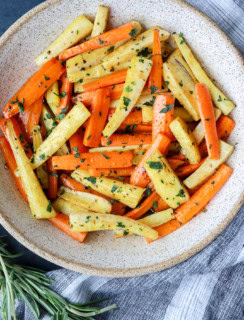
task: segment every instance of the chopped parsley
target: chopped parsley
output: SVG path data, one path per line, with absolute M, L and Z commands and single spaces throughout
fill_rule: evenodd
M 220 94 L 217 101 L 220 102 L 222 101 L 222 98 Z
M 110 157 L 109 157 L 103 153 L 102 152 L 98 152 L 106 159 L 110 159 Z
M 127 97 L 123 97 L 123 102 L 126 107 L 125 109 L 127 112 L 127 106 L 128 108 L 130 101 L 131 103 L 131 99 Z
M 166 113 L 171 110 L 173 109 L 174 105 L 169 104 L 167 105 L 166 103 L 165 108 L 161 109 L 160 113 Z
M 127 86 L 125 89 L 125 92 L 130 92 L 134 90 L 129 87 L 131 86 Z
M 114 46 L 110 46 L 112 47 L 108 48 L 107 53 L 108 51 L 108 53 L 113 51 L 114 50 Z
M 142 50 L 137 53 L 137 56 L 148 57 L 151 53 L 147 47 L 146 48 L 142 48 Z
M 154 102 L 155 102 L 156 96 L 154 96 L 151 98 L 153 99 L 148 102 L 146 102 L 142 105 L 150 106 L 153 106 Z
M 42 154 L 38 157 L 42 160 L 46 159 L 45 158 L 45 154 Z
M 125 225 L 121 222 L 117 222 L 117 223 L 116 227 L 121 228 L 125 228 Z
M 138 30 L 139 29 L 134 28 L 130 31 L 129 35 L 132 37 L 135 37 Z
M 87 180 L 93 184 L 96 184 L 96 178 L 94 177 L 84 177 L 85 180 Z
M 154 86 L 150 86 L 151 95 L 152 94 L 154 94 L 158 89 L 158 87 Z
M 44 73 L 44 77 L 46 81 L 50 80 L 50 77 L 47 77 Z
M 163 166 L 161 162 L 153 161 L 148 161 L 147 163 L 151 169 L 163 169 Z
M 74 156 L 75 158 L 79 158 L 80 156 L 80 155 L 77 151 Z
M 101 39 L 99 37 L 98 41 L 99 39 L 99 44 L 104 44 L 105 42 Z
M 182 79 L 179 83 L 179 84 L 182 88 L 183 84 Z
M 109 138 L 106 144 L 108 145 L 112 144 L 112 142 Z
M 154 209 L 158 209 L 158 205 L 157 201 L 154 201 L 153 203 L 153 207 Z
M 63 91 L 59 94 L 58 94 L 54 92 L 53 93 L 57 96 L 62 97 L 60 98 L 64 98 L 67 94 L 67 93 Z
M 113 185 L 112 189 L 111 187 L 111 192 L 114 193 L 118 188 L 118 186 L 117 185 Z
M 51 212 L 52 210 L 51 202 L 49 199 L 48 203 L 48 207 L 47 205 L 46 211 Z
M 53 172 L 49 172 L 50 175 L 55 177 L 58 178 L 58 175 L 57 174 Z
M 175 196 L 179 197 L 185 197 L 185 193 L 183 189 L 180 189 L 179 193 Z

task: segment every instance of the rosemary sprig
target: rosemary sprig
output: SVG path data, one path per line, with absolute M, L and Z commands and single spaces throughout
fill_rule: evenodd
M 35 317 L 35 319 L 39 319 L 42 311 L 48 312 L 51 316 L 51 320 L 92 320 L 97 315 L 111 310 L 117 308 L 115 304 L 102 308 L 93 305 L 98 303 L 106 300 L 106 299 L 80 304 L 71 303 L 55 292 L 50 287 L 52 280 L 45 275 L 42 270 L 24 266 L 22 266 L 12 263 L 11 260 L 21 255 L 19 254 L 11 254 L 7 249 L 7 244 L 0 237 L 0 285 L 2 297 L 2 302 L 1 311 L 3 320 L 17 320 L 15 309 L 15 300 L 18 299 L 23 300 Z

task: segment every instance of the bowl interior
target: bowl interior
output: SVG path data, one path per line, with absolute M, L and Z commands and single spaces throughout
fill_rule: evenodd
M 174 233 L 149 245 L 142 238 L 134 236 L 122 239 L 114 239 L 112 232 L 90 233 L 84 244 L 79 244 L 55 228 L 47 221 L 36 221 L 31 217 L 29 208 L 21 198 L 8 171 L 4 166 L 4 159 L 0 154 L 0 221 L 8 231 L 22 243 L 43 257 L 67 268 L 91 274 L 110 276 L 133 276 L 160 270 L 180 262 L 198 251 L 210 242 L 232 219 L 243 201 L 244 145 L 242 130 L 244 119 L 242 109 L 244 102 L 244 92 L 242 87 L 244 82 L 243 63 L 241 58 L 226 36 L 206 17 L 182 2 L 174 0 L 161 0 L 160 2 L 144 1 L 142 6 L 139 0 L 108 1 L 96 0 L 90 1 L 68 0 L 59 1 L 55 0 L 45 3 L 34 9 L 22 18 L 5 34 L 0 42 L 0 94 L 1 116 L 4 104 L 12 95 L 37 69 L 33 59 L 52 41 L 79 15 L 83 13 L 90 17 L 94 17 L 98 3 L 111 7 L 110 22 L 111 26 L 116 26 L 133 19 L 140 20 L 145 28 L 158 25 L 171 32 L 183 32 L 186 39 L 207 71 L 225 93 L 234 101 L 237 106 L 230 116 L 236 121 L 236 127 L 229 140 L 235 147 L 235 151 L 228 163 L 234 170 L 233 175 L 223 188 L 209 204 L 206 212 L 199 215 L 189 223 Z

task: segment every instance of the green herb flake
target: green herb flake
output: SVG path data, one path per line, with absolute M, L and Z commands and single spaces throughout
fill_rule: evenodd
M 167 113 L 167 112 L 172 110 L 174 107 L 174 105 L 172 105 L 168 104 L 168 106 L 166 103 L 165 108 L 161 109 L 160 113 Z
M 132 37 L 136 37 L 136 32 L 137 34 L 138 29 L 134 28 L 130 31 L 129 35 Z
M 121 222 L 117 222 L 117 223 L 116 227 L 119 228 L 125 228 L 125 225 Z
M 151 95 L 152 94 L 154 94 L 159 88 L 155 86 L 150 86 Z
M 106 159 L 110 159 L 110 157 L 109 157 L 103 153 L 102 152 L 98 152 Z
M 49 171 L 49 175 L 53 176 L 57 178 L 58 178 L 58 175 L 55 173 L 51 171 L 50 173 Z
M 180 189 L 178 194 L 175 196 L 180 197 L 185 197 L 185 191 L 182 189 Z
M 42 160 L 46 159 L 45 158 L 45 154 L 42 154 L 38 157 Z
M 153 203 L 153 207 L 154 209 L 158 209 L 158 205 L 157 201 L 154 201 Z
M 111 187 L 111 192 L 114 193 L 119 187 L 117 185 L 113 185 L 112 189 Z
M 161 162 L 153 161 L 148 161 L 147 163 L 151 169 L 163 169 L 163 166 Z
M 131 86 L 127 86 L 125 89 L 125 92 L 130 92 L 134 90 L 129 87 Z
M 51 212 L 52 210 L 51 202 L 49 199 L 48 204 L 48 205 L 46 209 L 47 212 Z
M 106 144 L 108 145 L 112 144 L 112 142 L 109 138 Z
M 94 177 L 84 177 L 85 180 L 87 180 L 93 184 L 96 184 L 96 178 Z

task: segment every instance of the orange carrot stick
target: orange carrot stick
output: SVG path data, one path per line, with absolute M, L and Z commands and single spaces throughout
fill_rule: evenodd
M 148 125 L 143 125 L 145 124 L 139 125 L 127 125 L 121 124 L 117 131 L 119 132 L 132 133 L 146 133 L 151 135 L 152 131 L 152 126 Z
M 63 119 L 66 113 L 70 110 L 71 104 L 71 97 L 73 89 L 73 83 L 69 82 L 69 80 L 66 73 L 62 75 L 61 80 L 62 84 L 60 90 L 60 105 L 59 105 L 56 117 L 57 121 L 59 121 Z
M 73 179 L 67 175 L 66 174 L 62 174 L 60 177 L 60 179 L 63 184 L 63 185 L 72 190 L 84 192 L 91 193 L 95 195 L 102 196 L 102 197 L 111 201 L 112 207 L 112 212 L 113 214 L 122 215 L 124 214 L 126 207 L 125 205 L 121 203 L 103 195 L 89 188 L 85 188 L 82 184 Z
M 43 96 L 40 97 L 40 98 L 31 105 L 25 108 L 23 113 L 20 113 L 19 116 L 19 120 L 21 121 L 23 130 L 25 134 L 29 141 L 31 141 L 33 140 L 32 133 L 32 129 L 34 125 L 38 125 L 42 109 L 43 103 Z
M 104 169 L 99 169 L 95 168 L 89 169 L 89 172 L 91 176 L 96 177 L 106 176 L 107 177 L 119 177 L 130 176 L 133 170 L 134 170 L 134 166 L 130 166 L 132 167 L 124 168 Z
M 229 178 L 232 173 L 232 169 L 226 165 L 222 165 L 215 174 L 195 192 L 188 202 L 185 203 L 175 210 L 175 215 L 178 221 L 182 223 L 185 223 L 189 221 L 197 214 L 202 211 L 202 210 L 207 204 L 214 196 L 223 186 Z
M 52 58 L 46 63 L 30 78 L 27 81 L 7 103 L 4 109 L 4 114 L 5 118 L 9 118 L 19 113 L 22 113 L 26 107 L 28 107 L 41 97 L 50 86 L 57 80 L 58 80 L 64 71 L 65 70 L 61 63 L 54 58 Z
M 234 128 L 235 126 L 235 122 L 230 118 L 226 116 L 222 115 L 221 116 L 216 123 L 218 138 L 221 139 L 226 140 Z M 207 149 L 206 142 L 205 140 L 200 144 L 199 149 L 200 153 L 202 157 L 205 156 L 207 156 Z
M 107 118 L 109 108 L 110 104 L 110 93 L 109 89 L 104 88 L 102 89 L 97 89 L 96 94 L 91 107 L 91 115 L 89 119 L 88 120 L 88 124 L 85 130 L 85 132 L 83 142 L 85 146 L 90 147 L 98 147 L 100 144 L 101 137 L 103 129 L 104 129 Z
M 179 178 L 184 178 L 188 176 L 199 168 L 206 159 L 207 158 L 200 160 L 200 163 L 196 164 L 190 164 L 182 166 L 179 168 L 177 168 L 175 172 Z
M 49 217 L 49 221 L 55 226 L 70 236 L 74 239 L 81 243 L 83 242 L 87 234 L 87 232 L 75 232 L 70 229 L 69 217 L 66 215 L 61 213 L 57 213 L 56 217 L 50 218 Z
M 183 225 L 176 219 L 172 219 L 174 220 L 171 220 L 166 223 L 154 228 L 158 233 L 159 236 L 158 239 L 163 237 L 175 231 L 181 227 Z M 152 240 L 148 238 L 146 238 L 146 240 L 149 244 L 150 243 L 155 240 Z
M 159 196 L 159 200 L 157 202 L 157 206 L 154 206 L 154 210 L 157 212 L 165 210 L 169 208 L 168 204 L 160 197 Z
M 169 158 L 170 159 L 176 159 L 181 160 L 186 162 L 187 160 L 186 156 L 183 154 L 176 154 L 178 155 L 174 155 Z
M 48 198 L 50 199 L 54 199 L 57 197 L 58 183 L 58 174 L 57 170 L 54 169 L 52 165 L 52 157 L 47 160 L 48 179 Z
M 124 215 L 127 217 L 133 219 L 138 219 L 141 217 L 149 210 L 153 207 L 153 203 L 158 201 L 160 197 L 156 192 L 157 191 L 154 191 L 136 208 L 129 212 Z
M 226 140 L 234 128 L 235 126 L 235 122 L 230 118 L 226 116 L 222 115 L 221 115 L 219 119 L 217 121 L 216 125 L 217 129 L 217 133 L 220 140 L 221 139 Z
M 153 152 L 157 149 L 163 154 L 166 154 L 168 150 L 171 141 L 168 137 L 161 133 L 159 133 L 153 142 L 151 146 L 143 156 L 133 172 L 132 171 L 130 182 L 131 184 L 142 187 L 146 187 L 150 180 L 144 168 L 144 164 Z
M 12 118 L 11 120 L 13 124 L 14 130 L 16 134 L 19 139 L 22 146 L 23 147 L 26 154 L 28 158 L 31 158 L 32 154 L 33 154 L 31 146 L 26 139 L 21 129 L 19 124 L 15 118 Z M 8 141 L 8 137 L 6 133 L 6 129 L 5 122 L 6 124 L 6 119 L 2 118 L 0 121 L 0 127 L 6 138 Z
M 151 93 L 157 92 L 161 90 L 162 86 L 162 65 L 161 46 L 159 31 L 158 30 L 154 30 L 153 44 L 152 63 L 153 63 L 151 71 L 149 76 L 148 83 L 148 88 Z
M 95 80 L 86 84 L 83 85 L 83 88 L 85 92 L 93 91 L 98 89 L 103 88 L 120 83 L 126 82 L 125 81 L 127 73 L 127 69 L 125 69 L 115 72 L 114 72 L 97 80 Z
M 59 59 L 62 60 L 66 60 L 72 57 L 81 53 L 85 52 L 116 43 L 117 42 L 128 39 L 132 37 L 134 37 L 134 27 L 133 23 L 129 23 L 124 25 L 123 25 L 118 28 L 113 29 L 102 34 L 89 40 L 69 49 L 64 50 L 64 51 L 59 54 Z
M 75 155 L 71 154 L 62 156 L 53 156 L 52 159 L 53 168 L 56 170 L 74 170 L 78 168 L 82 169 L 99 168 L 123 168 L 132 166 L 133 154 L 132 152 L 122 152 L 113 151 L 115 152 L 110 152 L 98 153 L 100 152 L 84 153 L 80 154 L 76 153 Z
M 114 134 L 109 137 L 111 138 L 105 138 L 103 135 L 101 138 L 101 145 L 104 146 L 111 146 L 109 147 L 116 146 L 123 146 L 136 145 L 140 145 L 151 144 L 152 140 L 152 139 L 151 135 L 147 134 Z
M 23 197 L 26 202 L 28 202 L 27 196 L 24 189 L 21 179 L 15 175 L 15 172 L 17 168 L 17 165 L 11 148 L 6 138 L 4 137 L 0 137 L 0 147 L 5 160 L 8 168 L 9 168 L 10 172 L 14 179 L 17 187 L 19 191 Z
M 173 171 L 174 170 L 175 170 L 185 164 L 185 162 L 181 160 L 168 158 L 167 160 L 169 164 Z
M 185 203 L 179 207 L 175 210 L 175 214 L 176 220 L 170 220 L 171 224 L 167 223 L 162 225 L 155 228 L 156 231 L 158 231 L 159 237 L 158 239 L 176 230 L 183 225 L 191 220 L 195 216 L 201 212 L 208 203 L 223 186 L 227 181 L 231 175 L 233 170 L 228 166 L 223 164 L 214 175 L 197 190 L 192 196 L 189 201 Z M 147 242 L 151 242 L 152 240 L 146 238 Z
M 152 126 L 152 138 L 154 139 L 157 135 L 160 132 L 164 134 L 170 138 L 171 140 L 175 140 L 175 139 L 169 127 L 174 118 L 174 104 L 175 100 L 173 95 L 169 93 L 167 93 L 163 94 L 157 95 L 154 103 L 153 109 Z
M 73 97 L 72 98 L 72 102 L 75 103 L 81 102 L 86 106 L 90 106 L 95 96 L 95 90 L 93 91 L 84 92 Z M 110 99 L 113 100 L 119 99 L 122 93 L 124 85 L 124 83 L 119 83 L 121 84 L 117 84 L 110 86 L 106 87 L 110 90 Z
M 197 83 L 195 87 L 196 89 L 196 94 L 198 106 L 202 124 L 204 129 L 205 137 L 206 142 L 209 156 L 210 159 L 219 159 L 220 155 L 220 147 L 216 126 L 216 122 L 213 105 L 212 102 L 211 97 L 206 85 L 202 83 Z
M 148 125 L 148 123 L 143 123 L 142 115 L 142 111 L 135 108 L 132 109 L 132 110 L 122 123 L 122 125 L 137 125 L 144 124 Z M 110 108 L 112 109 L 109 109 L 108 118 L 108 122 L 111 119 L 116 109 L 114 108 Z
M 84 153 L 88 151 L 88 149 L 84 146 L 83 142 L 84 134 L 83 129 L 82 127 L 78 129 L 77 132 L 72 135 L 69 140 L 70 149 L 72 154 L 80 153 Z

